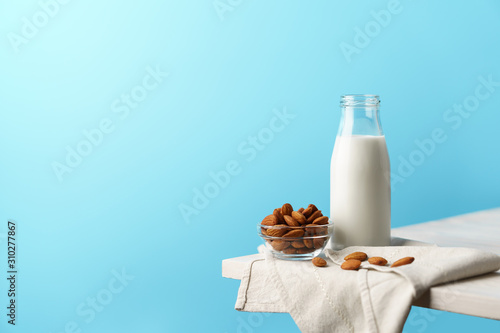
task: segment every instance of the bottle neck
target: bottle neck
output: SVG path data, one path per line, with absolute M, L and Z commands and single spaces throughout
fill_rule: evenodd
M 366 135 L 373 136 L 384 136 L 379 115 L 379 105 L 380 101 L 377 95 L 346 95 L 342 96 L 341 105 L 342 116 L 338 133 L 338 136 Z

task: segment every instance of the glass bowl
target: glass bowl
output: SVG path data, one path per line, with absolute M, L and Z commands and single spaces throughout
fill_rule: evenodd
M 265 247 L 270 250 L 274 257 L 287 260 L 309 260 L 319 255 L 326 245 L 333 232 L 333 224 L 331 219 L 328 224 L 320 225 L 313 225 L 311 224 L 299 226 L 278 225 L 272 226 L 258 224 L 258 234 L 263 239 Z

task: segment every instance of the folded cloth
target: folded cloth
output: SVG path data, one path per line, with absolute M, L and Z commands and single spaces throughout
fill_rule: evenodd
M 328 265 L 324 267 L 316 267 L 309 261 L 287 261 L 274 258 L 270 252 L 265 251 L 265 259 L 258 259 L 248 264 L 242 279 L 236 304 L 236 310 L 255 312 L 289 312 L 302 332 L 401 332 L 413 302 L 432 286 L 495 271 L 500 269 L 500 255 L 467 248 L 446 248 L 434 246 L 420 246 L 425 244 L 393 238 L 393 243 L 401 246 L 375 247 L 350 247 L 339 251 L 325 250 Z M 362 251 L 370 256 L 381 256 L 388 260 L 389 264 L 401 258 L 409 256 L 416 258 L 412 264 L 393 268 L 371 265 L 365 260 L 358 271 L 347 271 L 339 268 L 345 256 L 355 251 Z

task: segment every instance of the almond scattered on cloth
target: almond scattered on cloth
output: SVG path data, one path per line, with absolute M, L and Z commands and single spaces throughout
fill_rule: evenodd
M 361 261 L 356 259 L 350 259 L 345 261 L 342 263 L 341 268 L 344 270 L 356 270 L 360 267 L 361 263 Z
M 390 267 L 397 267 L 410 264 L 416 259 L 413 257 L 404 257 L 406 258 L 402 258 L 393 263 Z
M 387 260 L 385 258 L 381 257 L 370 257 L 368 260 L 369 263 L 375 265 L 381 266 L 385 266 L 387 264 Z
M 388 262 L 384 257 L 378 257 L 374 256 L 369 258 L 367 254 L 363 252 L 355 252 L 348 255 L 344 258 L 345 262 L 341 266 L 342 269 L 347 270 L 357 270 L 360 266 L 362 261 L 366 260 L 368 258 L 368 262 L 373 265 L 381 266 L 385 266 Z M 390 267 L 397 267 L 410 264 L 416 259 L 413 257 L 406 257 L 398 260 L 393 263 Z
M 327 264 L 326 260 L 322 259 L 324 258 L 318 257 L 316 257 L 312 259 L 312 262 L 315 266 L 320 267 L 325 267 Z
M 360 261 L 363 261 L 367 259 L 367 254 L 363 252 L 355 252 L 348 255 L 343 259 L 346 260 L 346 261 L 350 259 L 356 259 Z

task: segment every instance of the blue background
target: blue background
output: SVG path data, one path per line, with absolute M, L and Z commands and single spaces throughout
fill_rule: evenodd
M 221 0 L 217 11 L 213 1 L 74 1 L 51 8 L 53 16 L 45 22 L 38 1 L 0 1 L 0 71 L 1 75 L 0 162 L 0 233 L 2 268 L 5 272 L 6 221 L 10 218 L 18 222 L 18 325 L 14 328 L 5 323 L 6 281 L 2 279 L 1 332 L 63 332 L 74 324 L 83 332 L 298 332 L 289 314 L 242 314 L 233 309 L 239 282 L 221 278 L 221 259 L 254 253 L 259 242 L 254 225 L 273 209 L 287 201 L 297 206 L 313 203 L 329 212 L 329 163 L 340 116 L 338 104 L 341 93 L 376 93 L 382 97 L 382 115 L 393 171 L 418 148 L 415 141 L 430 138 L 433 130 L 440 127 L 448 138 L 393 189 L 392 224 L 396 227 L 500 206 L 499 150 L 500 86 L 454 129 L 446 111 L 474 94 L 480 76 L 500 82 L 500 4 L 495 0 L 464 3 L 401 0 L 399 14 L 392 14 L 389 23 L 372 31 L 369 43 L 347 58 L 340 49 L 343 42 L 355 46 L 356 26 L 363 31 L 374 19 L 370 11 L 387 10 L 388 1 L 271 1 Z M 404 332 L 499 331 L 498 321 L 414 308 Z M 113 127 L 81 162 L 58 180 L 52 163 L 65 163 L 68 145 L 73 150 L 86 139 L 82 131 L 96 129 L 104 118 L 112 121 Z M 239 171 L 206 205 L 185 219 L 181 213 L 182 204 L 193 206 L 194 192 L 212 182 L 210 172 L 221 172 L 230 161 L 238 161 Z M 243 154 L 237 149 L 268 126 L 276 110 L 285 110 L 295 117 L 250 159 L 250 153 Z M 111 105 L 141 85 L 148 69 L 169 72 L 128 115 Z M 25 17 L 32 22 L 34 15 L 42 27 L 16 49 L 11 42 L 13 34 L 21 35 Z M 99 295 L 106 303 L 93 318 L 77 314 L 78 306 Z M 129 278 L 119 293 L 110 293 L 109 285 L 124 268 Z

